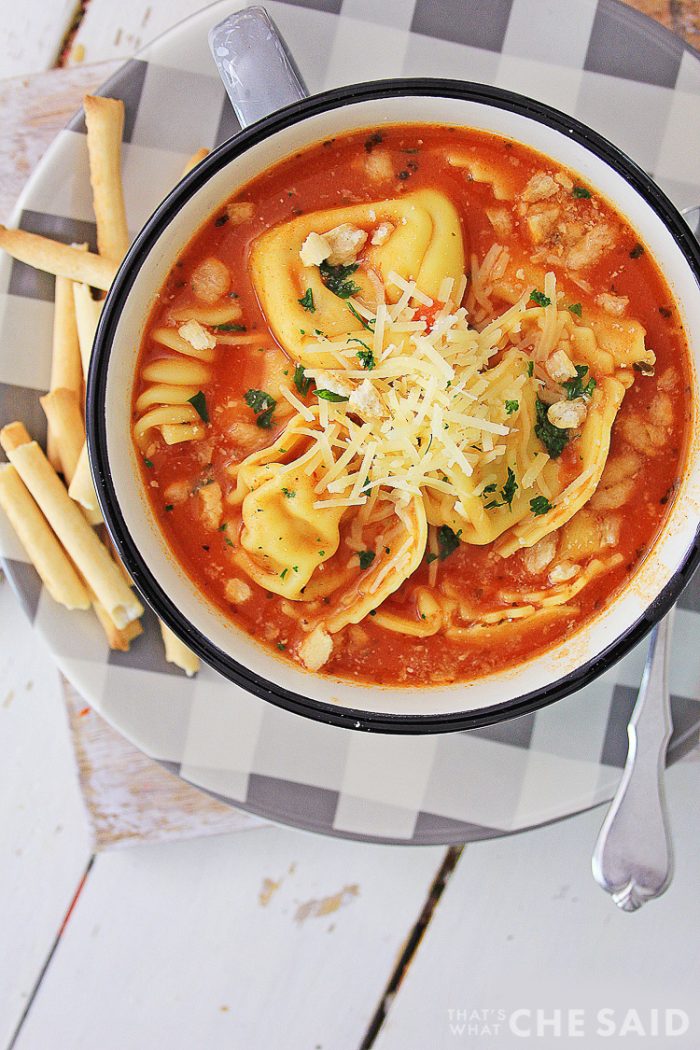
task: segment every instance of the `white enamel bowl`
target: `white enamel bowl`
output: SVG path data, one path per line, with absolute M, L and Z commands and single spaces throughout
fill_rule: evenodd
M 652 181 L 619 150 L 578 122 L 531 99 L 475 84 L 437 80 L 395 80 L 339 89 L 301 101 L 256 124 L 221 146 L 168 197 L 140 233 L 120 270 L 103 312 L 89 376 L 88 424 L 91 461 L 104 516 L 117 547 L 145 599 L 168 625 L 209 664 L 257 696 L 301 714 L 352 728 L 396 732 L 428 732 L 466 729 L 520 715 L 582 687 L 627 652 L 672 605 L 700 558 L 700 443 L 696 426 L 700 353 L 700 251 L 682 217 Z M 590 624 L 545 653 L 509 670 L 463 684 L 428 688 L 372 688 L 302 671 L 273 655 L 230 622 L 199 592 L 174 560 L 149 507 L 130 435 L 131 392 L 142 333 L 150 308 L 175 259 L 204 221 L 242 185 L 280 159 L 310 144 L 352 130 L 410 122 L 454 124 L 489 130 L 529 145 L 578 172 L 623 213 L 655 257 L 666 276 L 684 324 L 693 356 L 693 439 L 683 483 L 662 534 L 628 586 Z

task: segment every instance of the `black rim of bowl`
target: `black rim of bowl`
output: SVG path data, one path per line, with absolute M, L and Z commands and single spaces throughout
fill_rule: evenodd
M 327 91 L 292 104 L 247 128 L 217 148 L 171 192 L 146 223 L 129 251 L 113 283 L 97 331 L 87 385 L 87 418 L 88 446 L 96 489 L 107 528 L 136 586 L 154 612 L 210 666 L 252 694 L 295 713 L 344 728 L 387 733 L 410 734 L 468 730 L 522 716 L 543 707 L 587 685 L 632 649 L 673 605 L 700 561 L 700 525 L 694 540 L 671 579 L 641 617 L 593 659 L 549 685 L 500 704 L 469 711 L 422 715 L 367 711 L 339 706 L 308 698 L 260 676 L 218 648 L 184 617 L 151 573 L 127 528 L 112 480 L 107 444 L 105 397 L 110 356 L 118 322 L 131 289 L 152 248 L 183 205 L 215 172 L 261 141 L 309 117 L 358 102 L 405 96 L 440 97 L 482 103 L 533 119 L 573 139 L 609 165 L 640 194 L 669 230 L 700 286 L 700 247 L 679 212 L 651 178 L 616 146 L 575 119 L 551 107 L 521 95 L 477 83 L 429 78 L 408 78 L 365 83 Z M 376 691 L 380 703 L 382 689 Z

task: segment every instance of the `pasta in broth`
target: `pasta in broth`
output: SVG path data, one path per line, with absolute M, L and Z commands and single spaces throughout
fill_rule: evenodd
M 170 272 L 145 331 L 134 395 L 134 433 L 151 502 L 172 549 L 195 582 L 236 624 L 280 654 L 314 670 L 380 684 L 424 684 L 473 678 L 530 656 L 581 627 L 624 584 L 654 543 L 681 474 L 690 413 L 687 356 L 682 329 L 661 274 L 624 219 L 577 176 L 527 148 L 475 130 L 406 125 L 329 140 L 288 158 L 250 183 L 199 232 Z

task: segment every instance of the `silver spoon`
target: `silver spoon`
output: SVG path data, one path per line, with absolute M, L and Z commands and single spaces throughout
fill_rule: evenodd
M 672 846 L 663 783 L 666 752 L 672 728 L 667 672 L 673 611 L 652 631 L 649 651 L 640 689 L 628 728 L 629 748 L 623 775 L 598 837 L 592 859 L 593 876 L 623 911 L 635 911 L 647 901 L 659 896 L 669 887 L 673 872 Z M 694 235 L 700 239 L 700 205 L 683 209 L 683 214 Z

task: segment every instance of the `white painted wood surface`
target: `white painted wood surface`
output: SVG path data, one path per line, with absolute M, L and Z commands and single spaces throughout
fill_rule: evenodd
M 19 76 L 40 72 L 51 68 L 56 64 L 62 44 L 79 6 L 78 0 L 20 0 L 2 0 L 2 46 L 0 50 L 0 78 Z
M 441 849 L 414 850 L 336 841 L 284 829 L 259 829 L 240 835 L 106 853 L 97 859 L 16 1044 L 18 1050 L 149 1050 L 162 1044 L 172 1050 L 244 1050 L 311 1050 L 357 1050 L 409 929 L 421 909 L 426 890 L 444 855 Z
M 0 1046 L 6 1045 L 23 1012 L 32 989 L 65 916 L 90 855 L 84 808 L 78 787 L 73 751 L 70 744 L 58 673 L 47 651 L 23 614 L 6 581 L 0 582 L 0 625 L 3 637 L 0 652 L 0 943 Z
M 638 1010 L 649 1032 L 651 1008 L 676 1008 L 687 1012 L 691 1024 L 687 1036 L 648 1042 L 652 1045 L 697 1049 L 700 1044 L 700 945 L 697 935 L 700 924 L 700 839 L 697 819 L 698 763 L 684 763 L 668 772 L 668 791 L 676 854 L 676 876 L 666 896 L 632 915 L 619 912 L 590 875 L 590 856 L 603 814 L 601 810 L 524 835 L 467 846 L 437 908 L 418 953 L 398 993 L 373 1050 L 401 1050 L 428 1047 L 438 1050 L 464 1045 L 494 1046 L 501 1050 L 522 1046 L 526 1039 L 508 1031 L 508 1017 L 519 1031 L 536 1030 L 538 1009 L 555 1024 L 558 1009 L 566 1033 L 567 1010 L 584 1010 L 585 1037 L 577 1038 L 574 1045 L 590 1048 L 611 1046 L 611 1036 L 595 1036 L 598 1009 L 613 1008 L 618 1034 L 628 1010 Z M 480 1037 L 459 1029 L 463 1024 L 496 1025 L 500 1010 L 506 1015 L 499 1030 Z M 552 1026 L 543 1029 L 547 1038 L 533 1040 L 538 1047 L 559 1047 L 567 1041 Z M 495 1011 L 482 1020 L 469 1016 L 474 1011 Z M 530 1013 L 514 1018 L 514 1012 L 525 1007 Z M 636 1043 L 633 1030 L 622 1040 Z

